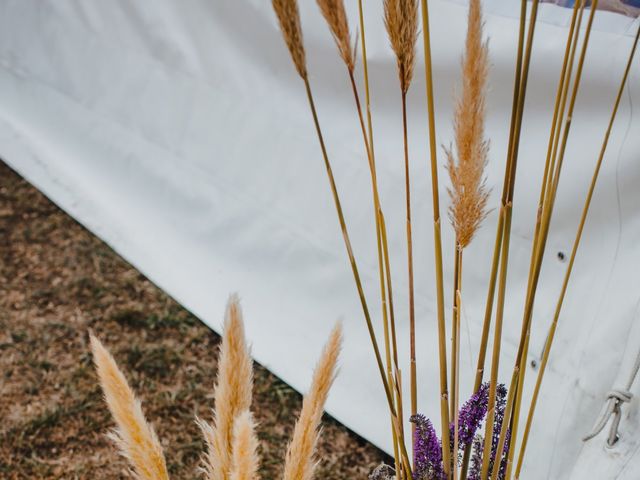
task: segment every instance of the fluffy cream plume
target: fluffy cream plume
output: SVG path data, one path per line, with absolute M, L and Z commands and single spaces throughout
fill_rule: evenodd
M 342 343 L 342 325 L 338 323 L 334 328 L 325 346 L 314 371 L 312 382 L 309 392 L 304 398 L 301 412 L 295 426 L 293 436 L 286 455 L 283 480 L 311 480 L 316 466 L 314 455 L 319 435 L 319 427 L 328 393 L 336 375 L 336 366 Z
M 259 480 L 258 472 L 259 464 L 258 447 L 259 443 L 255 433 L 255 424 L 251 412 L 247 410 L 238 415 L 234 423 L 232 447 L 232 465 L 229 480 Z
M 317 2 L 322 14 L 327 22 L 338 48 L 340 55 L 350 72 L 353 72 L 355 65 L 355 53 L 351 46 L 350 33 L 345 9 L 343 0 L 317 0 Z
M 226 311 L 221 348 L 219 353 L 217 378 L 214 393 L 214 419 L 213 426 L 202 420 L 197 420 L 207 444 L 207 452 L 204 459 L 204 468 L 207 480 L 227 480 L 232 466 L 232 444 L 234 424 L 235 419 L 243 412 L 249 410 L 252 398 L 253 374 L 251 356 L 246 342 L 241 309 L 238 297 L 234 294 L 229 299 Z
M 480 0 L 471 0 L 469 5 L 468 24 L 465 52 L 462 62 L 463 84 L 462 93 L 456 105 L 454 127 L 457 162 L 451 149 L 445 149 L 448 160 L 447 167 L 451 180 L 452 186 L 449 192 L 452 200 L 449 215 L 455 230 L 459 247 L 463 248 L 468 245 L 486 215 L 486 205 L 489 193 L 485 187 L 484 170 L 487 162 L 489 143 L 484 138 L 485 100 L 488 71 L 488 45 L 482 40 L 483 30 L 482 10 Z
M 297 0 L 272 0 L 272 4 L 280 25 L 281 30 L 286 44 L 289 50 L 295 66 L 298 73 L 303 79 L 307 79 L 306 60 L 299 11 Z
M 418 29 L 418 4 L 417 0 L 384 0 L 384 20 L 392 48 L 396 55 L 401 88 L 404 94 L 408 91 L 412 79 L 415 60 L 415 44 L 417 39 Z
M 137 478 L 141 480 L 168 480 L 165 458 L 159 441 L 152 426 L 147 423 L 140 404 L 113 358 L 97 338 L 91 334 L 90 338 L 94 361 L 107 405 L 116 423 L 117 428 L 113 436 L 122 453 L 129 461 Z

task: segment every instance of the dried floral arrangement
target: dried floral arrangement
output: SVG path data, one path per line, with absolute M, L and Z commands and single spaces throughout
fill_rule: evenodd
M 258 480 L 260 476 L 259 442 L 255 430 L 256 426 L 251 411 L 253 380 L 253 366 L 247 341 L 238 297 L 234 295 L 230 298 L 226 309 L 222 342 L 218 358 L 218 369 L 214 394 L 213 422 L 197 418 L 207 449 L 202 458 L 202 474 L 208 480 Z M 106 402 L 116 424 L 116 429 L 110 435 L 130 464 L 132 475 L 139 480 L 168 480 L 169 476 L 162 447 L 153 427 L 146 420 L 141 405 L 112 356 L 97 338 L 91 334 L 91 346 L 95 365 Z M 284 461 L 283 480 L 309 480 L 313 478 L 316 465 L 315 451 L 320 432 L 321 419 L 328 394 L 337 372 L 337 364 L 342 342 L 342 326 L 338 323 L 331 332 L 315 368 L 309 390 L 304 399 Z
M 489 69 L 489 47 L 483 32 L 482 0 L 469 0 L 467 35 L 462 63 L 462 88 L 454 111 L 454 138 L 451 146 L 442 148 L 450 181 L 448 218 L 455 233 L 450 352 L 448 357 L 441 231 L 440 187 L 433 86 L 428 0 L 383 0 L 385 25 L 396 60 L 401 102 L 405 182 L 407 263 L 410 342 L 409 375 L 410 415 L 403 413 L 404 384 L 399 356 L 386 222 L 378 191 L 367 60 L 363 2 L 358 0 L 359 44 L 352 39 L 343 0 L 316 0 L 348 72 L 371 179 L 379 278 L 380 322 L 384 341 L 381 349 L 363 286 L 317 112 L 307 68 L 303 36 L 297 0 L 271 0 L 287 47 L 305 88 L 339 222 L 389 410 L 394 464 L 380 466 L 369 476 L 373 480 L 502 480 L 520 477 L 541 384 L 543 380 L 568 285 L 611 132 L 640 37 L 640 28 L 635 36 L 592 175 L 531 398 L 527 409 L 523 411 L 525 370 L 536 293 L 565 152 L 598 0 L 577 0 L 574 4 L 558 86 L 536 216 L 519 346 L 508 384 L 498 383 L 515 184 L 529 69 L 540 0 L 521 0 L 519 30 L 508 148 L 479 351 L 472 396 L 460 406 L 460 313 L 462 302 L 463 254 L 487 215 L 489 192 L 483 173 L 489 158 L 489 139 L 484 137 L 485 103 Z M 440 412 L 441 435 L 427 416 L 417 411 L 416 339 L 415 326 L 410 162 L 406 95 L 412 83 L 419 30 L 422 34 L 426 82 L 429 157 L 433 212 L 434 264 L 437 306 Z M 252 366 L 238 299 L 232 295 L 227 307 L 216 385 L 212 423 L 197 419 L 207 446 L 201 471 L 208 480 L 255 480 L 259 478 L 259 444 L 251 411 L 252 389 Z M 134 477 L 146 480 L 169 479 L 164 454 L 154 430 L 144 417 L 141 405 L 112 356 L 96 337 L 91 336 L 92 353 L 105 398 L 117 427 L 111 436 L 129 461 Z M 317 365 L 283 464 L 284 480 L 311 480 L 316 464 L 315 451 L 324 404 L 335 376 L 342 337 L 339 323 L 333 330 Z M 358 53 L 361 58 L 365 99 L 363 109 L 356 74 Z M 489 379 L 485 381 L 490 331 L 494 327 Z M 406 443 L 405 428 L 412 428 L 410 449 Z M 518 436 L 522 414 L 527 413 L 523 432 Z
M 524 399 L 525 370 L 536 294 L 569 135 L 598 1 L 575 0 L 557 89 L 536 215 L 533 221 L 533 238 L 519 344 L 507 384 L 499 384 L 503 324 L 516 176 L 527 86 L 540 0 L 521 0 L 509 139 L 489 278 L 487 284 L 486 304 L 472 397 L 460 407 L 460 308 L 462 304 L 463 253 L 487 215 L 489 192 L 483 173 L 489 158 L 489 142 L 484 131 L 486 94 L 489 68 L 487 41 L 483 33 L 482 0 L 469 0 L 467 34 L 462 62 L 461 91 L 454 110 L 454 140 L 443 152 L 450 181 L 448 216 L 455 235 L 451 317 L 446 321 L 441 230 L 440 185 L 434 97 L 428 0 L 383 0 L 385 26 L 396 61 L 401 100 L 405 182 L 408 297 L 409 352 L 409 416 L 402 411 L 405 386 L 398 354 L 394 302 L 385 216 L 378 189 L 371 110 L 363 2 L 358 0 L 358 39 L 352 39 L 343 0 L 316 0 L 347 70 L 371 178 L 379 283 L 380 321 L 375 323 L 367 301 L 325 142 L 308 73 L 302 27 L 297 0 L 271 0 L 294 67 L 303 82 L 353 276 L 389 411 L 394 459 L 394 465 L 382 465 L 369 476 L 374 480 L 507 479 L 520 478 L 535 410 L 568 285 L 610 135 L 640 37 L 640 28 L 636 35 L 621 80 L 588 190 L 539 368 L 532 397 Z M 412 82 L 419 35 L 422 34 L 425 71 L 426 107 L 433 213 L 434 271 L 436 284 L 440 410 L 441 437 L 430 420 L 417 411 L 416 345 L 414 299 L 410 155 L 408 150 L 406 96 Z M 358 56 L 362 67 L 363 107 L 356 72 Z M 491 329 L 494 333 L 489 365 L 487 359 Z M 411 449 L 407 444 L 405 430 L 411 424 Z M 378 342 L 376 327 L 383 331 L 382 345 Z M 452 336 L 448 346 L 447 330 Z

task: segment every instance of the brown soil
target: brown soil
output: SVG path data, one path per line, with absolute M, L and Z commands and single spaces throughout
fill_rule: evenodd
M 0 479 L 107 479 L 128 478 L 127 466 L 105 434 L 114 426 L 103 402 L 91 362 L 87 333 L 91 328 L 112 352 L 142 400 L 148 419 L 154 424 L 164 446 L 172 479 L 200 478 L 197 468 L 203 445 L 193 416 L 210 418 L 216 354 L 219 337 L 96 238 L 0 161 Z M 301 402 L 300 395 L 256 363 L 254 408 L 262 442 L 263 479 L 279 478 L 285 449 Z M 319 449 L 321 460 L 316 479 L 366 478 L 368 472 L 386 456 L 327 416 Z

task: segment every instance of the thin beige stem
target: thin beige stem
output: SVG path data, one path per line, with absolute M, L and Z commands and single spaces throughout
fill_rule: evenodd
M 456 238 L 454 252 L 453 286 L 452 299 L 452 319 L 451 348 L 450 361 L 451 365 L 450 384 L 454 387 L 456 375 L 455 371 L 457 363 L 457 351 L 455 347 L 455 340 L 457 337 L 457 324 L 456 320 L 457 316 L 457 294 L 459 286 L 459 282 L 461 251 L 459 243 Z M 455 414 L 456 397 L 453 391 L 450 397 L 449 413 L 451 418 L 453 418 Z
M 494 333 L 490 385 L 488 399 L 488 407 L 485 430 L 481 478 L 484 480 L 488 479 L 490 463 L 495 414 L 496 394 L 499 368 L 500 350 L 502 335 L 505 293 L 506 289 L 507 269 L 510 241 L 510 236 L 505 233 L 511 229 L 512 211 L 512 203 L 507 203 L 502 209 L 502 214 L 505 219 L 503 237 L 503 244 L 501 252 L 500 269 L 500 275 L 498 291 L 498 300 Z
M 453 302 L 454 306 L 453 313 L 452 359 L 452 386 L 453 390 L 452 394 L 451 415 L 453 419 L 454 428 L 453 457 L 457 459 L 457 454 L 459 446 L 459 401 L 460 367 L 460 328 L 461 306 L 462 275 L 463 255 L 463 249 L 456 241 L 455 265 L 454 282 L 455 288 Z M 454 459 L 452 466 L 453 470 L 453 479 L 458 480 L 458 465 Z
M 407 250 L 408 279 L 409 301 L 410 352 L 410 381 L 411 415 L 417 414 L 417 387 L 416 354 L 415 319 L 414 290 L 413 256 L 411 217 L 411 198 L 409 160 L 408 138 L 407 129 L 407 117 L 406 92 L 402 92 L 402 109 L 403 131 L 404 156 L 405 178 L 406 210 L 406 228 Z M 415 429 L 415 424 L 412 423 L 412 429 Z
M 519 478 L 526 450 L 529 435 L 540 389 L 548 361 L 549 356 L 568 285 L 591 203 L 593 195 L 612 129 L 631 68 L 640 36 L 640 26 L 635 37 L 623 77 L 621 82 L 601 148 L 585 201 L 580 221 L 573 245 L 572 251 L 555 311 L 552 323 L 549 329 L 543 353 L 542 361 L 528 412 L 521 448 L 519 452 L 515 476 L 516 480 Z
M 444 290 L 440 210 L 436 138 L 432 64 L 431 51 L 428 0 L 421 0 L 426 83 L 426 91 L 429 132 L 429 143 L 432 190 L 435 269 L 438 333 L 440 382 L 440 396 L 442 439 L 442 452 L 444 470 L 448 480 L 450 477 L 451 452 L 448 447 L 449 443 L 449 417 L 446 339 L 446 331 L 444 307 Z
M 506 441 L 506 436 L 501 435 L 499 438 L 498 444 L 496 448 L 496 456 L 494 461 L 493 470 L 491 477 L 491 480 L 497 480 L 500 470 L 500 465 Z M 509 421 L 508 420 L 511 416 L 513 408 L 513 398 L 508 398 L 506 403 L 501 432 L 508 430 Z M 513 376 L 509 387 L 509 391 L 515 390 L 517 387 L 518 375 Z

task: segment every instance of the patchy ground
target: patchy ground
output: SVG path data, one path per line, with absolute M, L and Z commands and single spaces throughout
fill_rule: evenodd
M 142 400 L 146 414 L 156 428 L 164 446 L 172 479 L 199 479 L 197 468 L 203 444 L 193 420 L 196 414 L 208 419 L 212 401 L 211 392 L 216 369 L 215 358 L 219 338 L 180 306 L 0 161 L 0 479 L 127 479 L 127 467 L 105 435 L 113 424 L 103 403 L 89 353 L 87 333 L 91 328 L 111 350 Z M 282 460 L 301 401 L 301 396 L 260 366 L 256 365 L 254 406 L 262 442 L 263 479 L 279 478 Z M 325 418 L 317 479 L 363 479 L 376 464 L 385 459 L 385 455 L 331 419 Z

